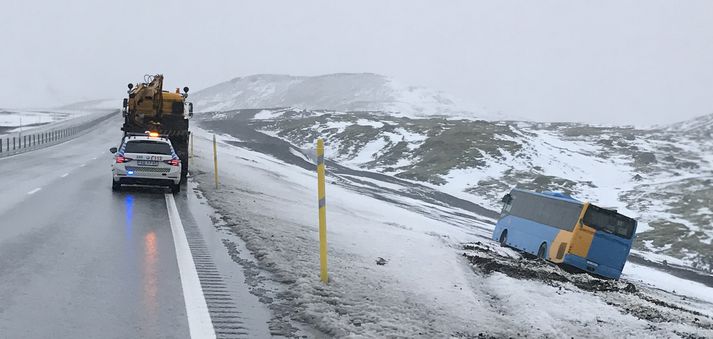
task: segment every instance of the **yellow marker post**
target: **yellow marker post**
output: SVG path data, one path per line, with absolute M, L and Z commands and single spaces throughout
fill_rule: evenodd
M 218 189 L 219 182 L 218 179 L 218 169 L 217 150 L 217 144 L 215 135 L 213 135 L 213 141 L 214 161 L 214 169 L 215 175 L 214 173 L 215 184 L 215 188 Z
M 319 227 L 320 249 L 320 260 L 321 272 L 320 276 L 323 283 L 328 283 L 327 260 L 327 251 L 326 228 L 326 211 L 325 188 L 325 175 L 324 152 L 324 143 L 322 139 L 318 139 L 317 146 L 317 162 L 318 184 L 318 195 L 319 217 Z

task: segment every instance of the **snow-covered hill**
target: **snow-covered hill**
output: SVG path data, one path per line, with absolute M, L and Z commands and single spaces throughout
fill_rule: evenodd
M 282 131 L 313 133 L 319 131 L 329 136 L 330 156 L 340 159 L 339 148 L 369 157 L 369 153 L 346 135 L 372 129 L 379 132 L 372 140 L 394 137 L 418 148 L 428 142 L 429 134 L 423 132 L 421 142 L 414 135 L 402 132 L 429 122 L 402 119 L 400 126 L 388 130 L 394 118 L 372 119 L 368 115 L 330 114 L 281 110 L 247 110 L 204 115 L 194 128 L 196 149 L 191 176 L 216 212 L 217 227 L 242 238 L 246 246 L 232 244 L 227 233 L 222 241 L 235 257 L 250 250 L 263 270 L 248 269 L 251 292 L 267 302 L 275 317 L 269 326 L 297 336 L 290 328 L 294 324 L 315 326 L 309 337 L 504 338 L 514 337 L 555 338 L 576 336 L 590 338 L 708 338 L 713 335 L 711 275 L 702 276 L 704 283 L 683 279 L 651 267 L 628 262 L 620 281 L 606 281 L 584 274 L 571 274 L 545 262 L 527 259 L 489 239 L 497 212 L 490 213 L 464 201 L 417 183 L 368 170 L 354 170 L 329 161 L 326 185 L 329 253 L 329 284 L 319 282 L 317 227 L 316 174 L 311 143 L 301 150 L 290 143 L 252 129 L 277 123 Z M 217 132 L 221 177 L 219 188 L 213 182 L 212 134 Z M 332 133 L 321 128 L 322 120 L 331 125 Z M 583 312 L 573 312 L 563 305 L 569 305 Z M 412 160 L 402 157 L 404 165 Z M 313 127 L 301 128 L 303 122 Z
M 368 73 L 340 73 L 319 76 L 257 75 L 237 78 L 199 91 L 191 96 L 197 111 L 208 112 L 250 108 L 281 107 L 289 107 L 314 110 L 365 111 L 382 111 L 397 115 L 412 116 L 436 115 L 486 117 L 484 112 L 471 112 L 458 103 L 456 99 L 444 93 L 421 87 L 403 85 L 392 79 L 381 75 Z
M 711 140 L 713 133 L 713 114 L 709 114 L 691 119 L 689 120 L 673 124 L 664 128 L 667 130 L 676 133 L 686 134 L 692 137 L 698 137 L 704 141 Z
M 499 209 L 499 198 L 514 186 L 537 190 L 558 190 L 618 210 L 640 220 L 636 249 L 639 253 L 665 255 L 668 263 L 678 263 L 706 270 L 713 269 L 713 255 L 710 251 L 713 240 L 713 159 L 713 140 L 699 136 L 702 118 L 660 129 L 644 130 L 627 127 L 607 127 L 568 123 L 539 123 L 504 121 L 461 120 L 437 118 L 405 118 L 377 112 L 354 112 L 350 113 L 284 109 L 252 110 L 251 127 L 281 138 L 303 149 L 311 149 L 317 137 L 326 138 L 328 157 L 344 165 L 373 171 L 426 184 L 445 192 L 495 210 Z M 222 112 L 204 117 L 229 120 L 241 112 Z

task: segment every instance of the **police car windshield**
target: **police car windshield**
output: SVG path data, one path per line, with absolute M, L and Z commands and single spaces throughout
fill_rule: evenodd
M 131 153 L 154 154 L 172 155 L 172 151 L 170 145 L 166 143 L 148 140 L 133 140 L 126 143 L 124 153 Z

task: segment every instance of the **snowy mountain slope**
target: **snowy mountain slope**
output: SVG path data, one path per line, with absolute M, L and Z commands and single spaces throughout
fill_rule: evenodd
M 604 206 L 611 207 L 640 220 L 635 252 L 642 254 L 661 254 L 669 257 L 668 262 L 678 258 L 680 263 L 707 271 L 713 269 L 713 254 L 709 251 L 713 238 L 713 196 L 712 145 L 710 139 L 700 138 L 694 133 L 671 129 L 641 130 L 628 127 L 608 127 L 566 123 L 538 123 L 503 121 L 497 122 L 427 118 L 414 119 L 375 112 L 359 112 L 351 113 L 281 109 L 253 111 L 255 118 L 249 122 L 251 127 L 282 138 L 303 149 L 310 149 L 318 136 L 326 139 L 328 157 L 344 165 L 373 171 L 425 184 L 460 198 L 497 210 L 501 196 L 515 186 L 538 190 L 559 190 Z M 239 112 L 225 112 L 214 116 L 220 119 L 229 119 Z
M 707 337 L 713 334 L 710 287 L 681 280 L 645 267 L 629 266 L 621 282 L 604 281 L 585 275 L 571 275 L 545 263 L 523 259 L 516 253 L 487 240 L 492 221 L 479 219 L 479 215 L 458 207 L 441 205 L 425 198 L 401 194 L 412 190 L 409 180 L 390 180 L 388 176 L 369 171 L 347 173 L 334 164 L 329 165 L 327 185 L 327 205 L 330 283 L 326 285 L 319 282 L 314 164 L 307 160 L 312 154 L 309 149 L 300 150 L 283 140 L 255 132 L 245 121 L 255 115 L 263 117 L 290 116 L 291 112 L 248 110 L 240 112 L 227 112 L 199 123 L 202 128 L 196 128 L 196 153 L 192 175 L 212 206 L 218 211 L 222 226 L 243 238 L 265 271 L 252 273 L 253 292 L 268 302 L 275 315 L 270 327 L 287 328 L 290 322 L 307 323 L 328 337 L 538 337 L 629 337 L 636 338 Z M 212 179 L 211 133 L 220 133 L 219 153 L 221 186 L 215 190 Z M 488 249 L 475 255 L 473 247 L 461 247 L 461 243 L 482 242 Z M 573 305 L 584 312 L 574 312 L 560 305 Z
M 92 100 L 77 102 L 57 107 L 58 110 L 83 111 L 110 110 L 120 110 L 122 105 L 122 98 L 116 98 L 114 99 L 104 99 Z
M 9 136 L 13 134 L 21 133 L 32 130 L 36 132 L 39 129 L 58 128 L 62 123 L 66 126 L 73 123 L 77 124 L 83 121 L 91 120 L 95 113 L 107 113 L 111 110 L 98 110 L 54 109 L 18 109 L 0 108 L 0 135 L 5 135 Z
M 344 111 L 384 111 L 404 115 L 451 115 L 484 116 L 484 112 L 470 113 L 447 94 L 421 87 L 406 86 L 384 76 L 370 73 L 341 73 L 310 77 L 304 76 L 274 75 L 263 74 L 237 78 L 199 91 L 191 96 L 197 110 L 203 112 L 224 111 L 238 109 L 273 107 L 294 107 L 304 109 L 324 109 Z
M 686 133 L 696 135 L 700 135 L 707 136 L 709 139 L 713 130 L 713 114 L 708 115 L 700 116 L 683 122 L 675 123 L 665 127 L 666 130 L 674 132 Z

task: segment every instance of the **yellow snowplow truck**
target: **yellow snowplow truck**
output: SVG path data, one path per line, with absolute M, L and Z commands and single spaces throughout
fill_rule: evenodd
M 185 182 L 188 171 L 189 120 L 193 114 L 193 104 L 186 101 L 189 88 L 184 86 L 182 94 L 177 87 L 175 92 L 163 91 L 163 74 L 145 76 L 143 83 L 134 84 L 128 83 L 128 98 L 124 98 L 122 114 L 124 118 L 123 131 L 125 136 L 131 133 L 157 132 L 162 135 L 168 136 L 182 164 L 181 183 Z

